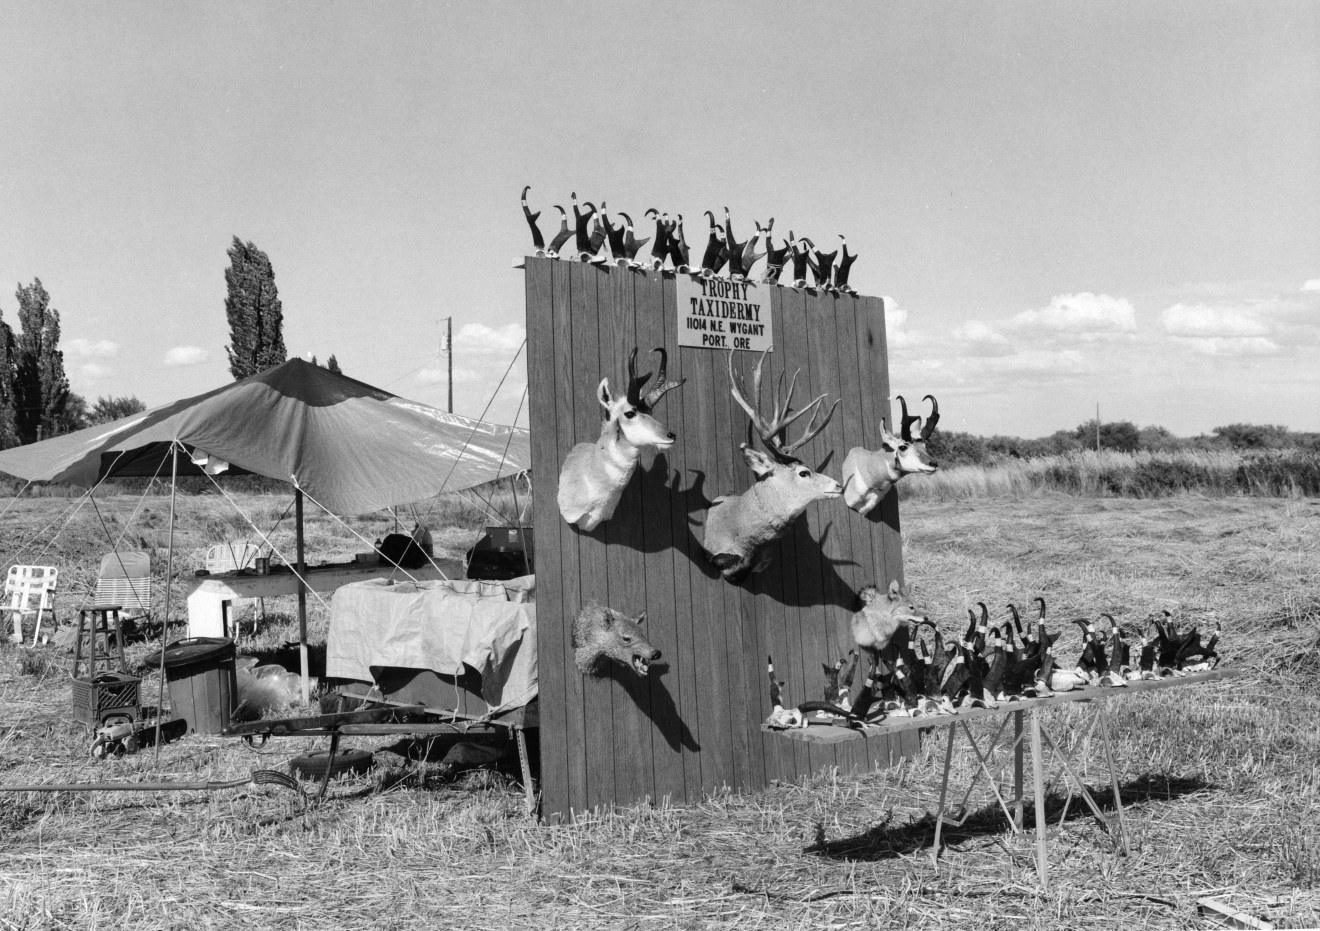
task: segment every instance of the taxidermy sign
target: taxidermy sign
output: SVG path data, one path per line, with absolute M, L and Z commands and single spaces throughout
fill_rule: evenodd
M 773 337 L 771 322 L 770 295 L 772 286 L 745 281 L 733 281 L 726 278 L 677 275 L 676 285 L 679 345 L 713 349 L 767 351 L 772 349 Z

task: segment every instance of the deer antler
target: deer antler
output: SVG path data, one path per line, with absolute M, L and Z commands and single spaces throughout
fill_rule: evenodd
M 773 416 L 768 422 L 747 398 L 745 387 L 734 369 L 733 362 L 734 350 L 729 350 L 729 370 L 732 396 L 749 416 L 767 450 L 778 460 L 785 463 L 795 461 L 792 453 L 820 433 L 831 419 L 841 399 L 836 399 L 822 421 L 817 426 L 816 421 L 822 403 L 827 396 L 823 394 L 797 412 L 792 411 L 791 403 L 800 369 L 795 372 L 789 384 L 787 395 L 781 401 L 782 373 L 774 393 Z M 802 436 L 792 443 L 785 443 L 787 428 L 809 412 L 813 414 Z M 759 403 L 763 363 L 769 350 L 761 354 L 753 373 L 755 400 Z
M 667 365 L 667 354 L 665 349 L 658 347 L 652 351 L 659 354 L 661 358 L 654 386 L 636 406 L 645 413 L 650 413 L 665 394 L 685 383 L 686 379 L 680 382 L 666 381 Z

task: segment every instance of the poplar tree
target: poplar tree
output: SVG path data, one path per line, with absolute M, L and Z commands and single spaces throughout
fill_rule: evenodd
M 242 242 L 235 236 L 228 252 L 230 265 L 225 274 L 228 295 L 225 304 L 231 339 L 226 349 L 231 373 L 237 382 L 287 361 L 287 355 L 282 334 L 282 310 L 269 257 L 251 242 Z
M 330 371 L 338 374 L 342 374 L 340 367 L 334 354 L 331 354 L 328 359 L 325 367 Z
M 16 360 L 16 342 L 12 328 L 4 322 L 2 313 L 0 313 L 0 450 L 16 446 L 18 442 L 15 430 L 15 410 L 14 387 Z
M 70 395 L 70 386 L 64 370 L 63 355 L 58 346 L 60 335 L 60 317 L 58 311 L 50 307 L 49 296 L 38 278 L 29 286 L 20 285 L 17 290 L 19 331 L 15 340 L 16 352 L 13 389 L 15 430 L 20 443 L 24 444 L 64 432 L 76 425 L 69 423 L 67 407 Z

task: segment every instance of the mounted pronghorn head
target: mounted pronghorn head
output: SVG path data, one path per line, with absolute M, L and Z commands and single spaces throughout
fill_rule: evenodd
M 653 416 L 654 407 L 664 395 L 683 383 L 666 380 L 667 355 L 664 349 L 657 347 L 660 363 L 654 386 L 649 392 L 642 393 L 652 374 L 636 375 L 636 348 L 631 351 L 628 364 L 628 388 L 622 396 L 611 393 L 608 377 L 601 380 L 596 395 L 605 412 L 599 439 L 594 443 L 578 443 L 570 452 L 561 469 L 557 499 L 561 514 L 568 521 L 589 532 L 612 515 L 644 449 L 649 448 L 666 449 L 674 444 L 676 435 Z
M 898 396 L 902 413 L 899 435 L 892 434 L 882 423 L 880 448 L 873 452 L 859 446 L 850 450 L 843 464 L 844 496 L 848 506 L 863 515 L 868 514 L 896 482 L 908 474 L 928 474 L 937 470 L 938 464 L 927 453 L 927 443 L 939 419 L 938 402 L 929 394 L 925 399 L 931 401 L 932 411 L 916 437 L 912 432 L 913 425 L 921 422 L 922 417 L 909 415 L 905 400 Z
M 791 408 L 798 373 L 794 374 L 783 397 L 782 374 L 776 386 L 772 416 L 767 419 L 758 410 L 764 352 L 755 367 L 752 397 L 750 401 L 734 368 L 732 349 L 728 358 L 732 396 L 748 414 L 767 452 L 763 453 L 744 443 L 740 447 L 757 480 L 746 493 L 720 497 L 708 513 L 703 544 L 709 559 L 719 566 L 725 579 L 737 583 L 750 571 L 761 571 L 769 561 L 769 547 L 812 502 L 838 496 L 843 489 L 838 482 L 809 468 L 792 453 L 820 433 L 830 420 L 840 401 L 836 400 L 820 422 L 816 422 L 826 395 L 822 395 L 797 412 Z M 790 444 L 787 439 L 787 428 L 809 412 L 812 416 L 801 436 Z

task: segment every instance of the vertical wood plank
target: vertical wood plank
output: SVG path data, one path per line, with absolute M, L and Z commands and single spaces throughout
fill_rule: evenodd
M 804 630 L 818 621 L 816 608 L 821 604 L 822 591 L 815 543 L 808 528 L 812 511 L 820 505 L 814 503 L 789 528 L 780 547 L 786 573 L 795 578 L 797 584 L 786 584 L 787 609 L 785 634 L 790 652 L 784 662 L 784 673 L 794 703 L 801 702 L 809 692 L 807 664 L 816 660 L 807 656 L 809 637 Z M 784 289 L 783 328 L 776 338 L 775 384 L 782 374 L 785 392 L 797 372 L 795 400 L 799 406 L 813 398 L 808 343 L 809 317 L 813 309 L 810 295 L 803 289 Z M 810 749 L 803 741 L 792 741 L 794 770 L 791 779 L 795 781 L 811 772 Z M 820 449 L 814 442 L 810 446 L 795 453 L 805 461 Z M 800 422 L 794 426 L 797 434 L 803 429 Z
M 690 635 L 690 621 L 680 621 L 680 614 L 690 613 L 690 600 L 685 587 L 681 612 L 676 595 L 674 551 L 684 540 L 674 538 L 671 508 L 672 493 L 667 482 L 673 471 L 672 463 L 683 442 L 681 433 L 674 446 L 655 455 L 645 474 L 642 531 L 645 556 L 644 579 L 649 608 L 654 611 L 648 622 L 653 642 L 663 645 L 665 657 L 664 675 L 654 675 L 648 683 L 650 706 L 649 736 L 655 798 L 686 798 L 686 776 L 682 757 L 681 680 L 684 670 L 675 660 L 681 630 Z M 664 347 L 671 361 L 668 375 L 672 380 L 679 365 L 673 310 L 676 298 L 672 276 L 647 274 L 639 288 L 636 304 L 636 338 L 643 352 Z M 680 424 L 673 423 L 671 413 L 682 414 L 677 394 L 672 392 L 659 402 L 654 415 L 677 435 Z M 659 356 L 649 355 L 647 370 L 659 364 Z
M 596 397 L 600 378 L 608 377 L 612 393 L 618 390 L 617 376 L 608 360 L 608 345 L 604 353 L 606 361 L 602 363 L 601 326 L 612 331 L 612 324 L 607 320 L 602 321 L 597 293 L 598 269 L 589 263 L 567 263 L 571 283 L 570 306 L 573 350 L 572 389 L 575 404 L 574 437 L 578 443 L 595 443 L 600 435 L 603 411 Z M 587 805 L 590 809 L 612 804 L 616 797 L 613 764 L 615 754 L 612 706 L 614 686 L 612 677 L 580 676 L 584 709 L 586 753 L 588 762 Z M 607 521 L 591 532 L 572 530 L 577 553 L 579 574 L 579 607 L 593 601 L 610 605 L 606 536 L 614 521 Z
M 664 737 L 667 747 L 678 754 L 679 772 L 666 773 L 665 779 L 682 779 L 682 790 L 668 789 L 668 793 L 674 802 L 701 799 L 700 745 L 697 741 L 700 717 L 695 670 L 696 614 L 693 601 L 693 575 L 700 576 L 697 560 L 704 560 L 689 520 L 689 486 L 691 482 L 687 453 L 690 444 L 703 443 L 686 419 L 683 398 L 691 390 L 689 357 L 678 346 L 675 279 L 666 277 L 663 282 L 658 313 L 663 324 L 664 344 L 669 350 L 671 380 L 687 383 L 670 394 L 663 403 L 666 420 L 678 435 L 678 442 L 667 452 L 668 474 L 664 477 L 669 519 L 670 558 L 674 603 L 674 650 L 667 654 L 668 667 L 661 684 L 678 707 L 675 729 Z M 667 792 L 661 788 L 661 771 L 657 768 L 657 792 L 662 798 Z
M 540 731 L 539 745 L 542 810 L 545 817 L 565 816 L 570 813 L 566 693 L 567 689 L 565 659 L 571 652 L 558 582 L 561 573 L 558 537 L 560 519 L 556 503 L 559 466 L 558 426 L 555 384 L 553 281 L 554 264 L 551 260 L 528 258 L 525 269 L 527 354 L 533 472 L 538 493 L 533 496 L 533 526 L 552 530 L 555 540 L 537 553 L 537 570 L 543 580 L 537 600 L 537 635 Z M 552 535 L 538 529 L 538 540 Z
M 698 545 L 693 554 L 692 593 L 693 600 L 701 732 L 701 788 L 704 793 L 733 782 L 731 710 L 729 706 L 726 630 L 729 621 L 725 613 L 723 590 L 726 584 Z M 729 492 L 727 474 L 733 448 L 727 430 L 727 409 L 722 418 L 716 415 L 724 406 L 719 394 L 728 392 L 717 364 L 724 364 L 723 353 L 684 346 L 685 365 L 691 365 L 692 383 L 684 389 L 685 420 L 694 437 L 686 446 L 689 468 L 700 483 L 701 494 L 708 500 Z M 701 510 L 703 539 L 707 510 Z
M 552 262 L 553 352 L 555 369 L 554 390 L 557 424 L 557 455 L 556 474 L 581 432 L 578 422 L 584 411 L 591 411 L 577 397 L 578 387 L 576 378 L 573 311 L 574 281 L 570 263 Z M 566 721 L 565 740 L 570 807 L 575 812 L 588 809 L 589 758 L 586 731 L 587 723 L 582 675 L 577 671 L 570 636 L 565 635 L 562 661 L 566 672 L 564 702 Z M 579 566 L 580 562 L 576 530 L 561 518 L 556 505 L 553 529 L 537 536 L 538 540 L 557 536 L 560 549 L 560 576 L 558 580 L 563 621 L 568 626 L 582 604 Z M 594 398 L 586 404 L 595 405 Z
M 648 619 L 644 626 L 648 638 L 654 640 L 655 617 L 665 611 L 665 598 L 655 598 L 645 585 L 644 523 L 646 519 L 642 487 L 654 458 L 649 451 L 642 455 L 637 469 L 625 490 L 618 511 L 607 527 L 612 597 L 617 604 L 627 604 L 630 615 L 646 609 Z M 650 683 L 627 672 L 617 674 L 613 694 L 616 795 L 623 805 L 655 796 L 652 755 Z M 601 333 L 602 346 L 608 345 L 614 369 L 622 374 L 621 388 L 627 390 L 626 361 L 637 349 L 637 372 L 654 371 L 655 360 L 647 353 L 649 348 L 639 342 L 637 331 L 637 295 L 648 287 L 645 277 L 611 270 L 613 307 L 601 307 L 602 326 L 608 318 L 611 327 Z

